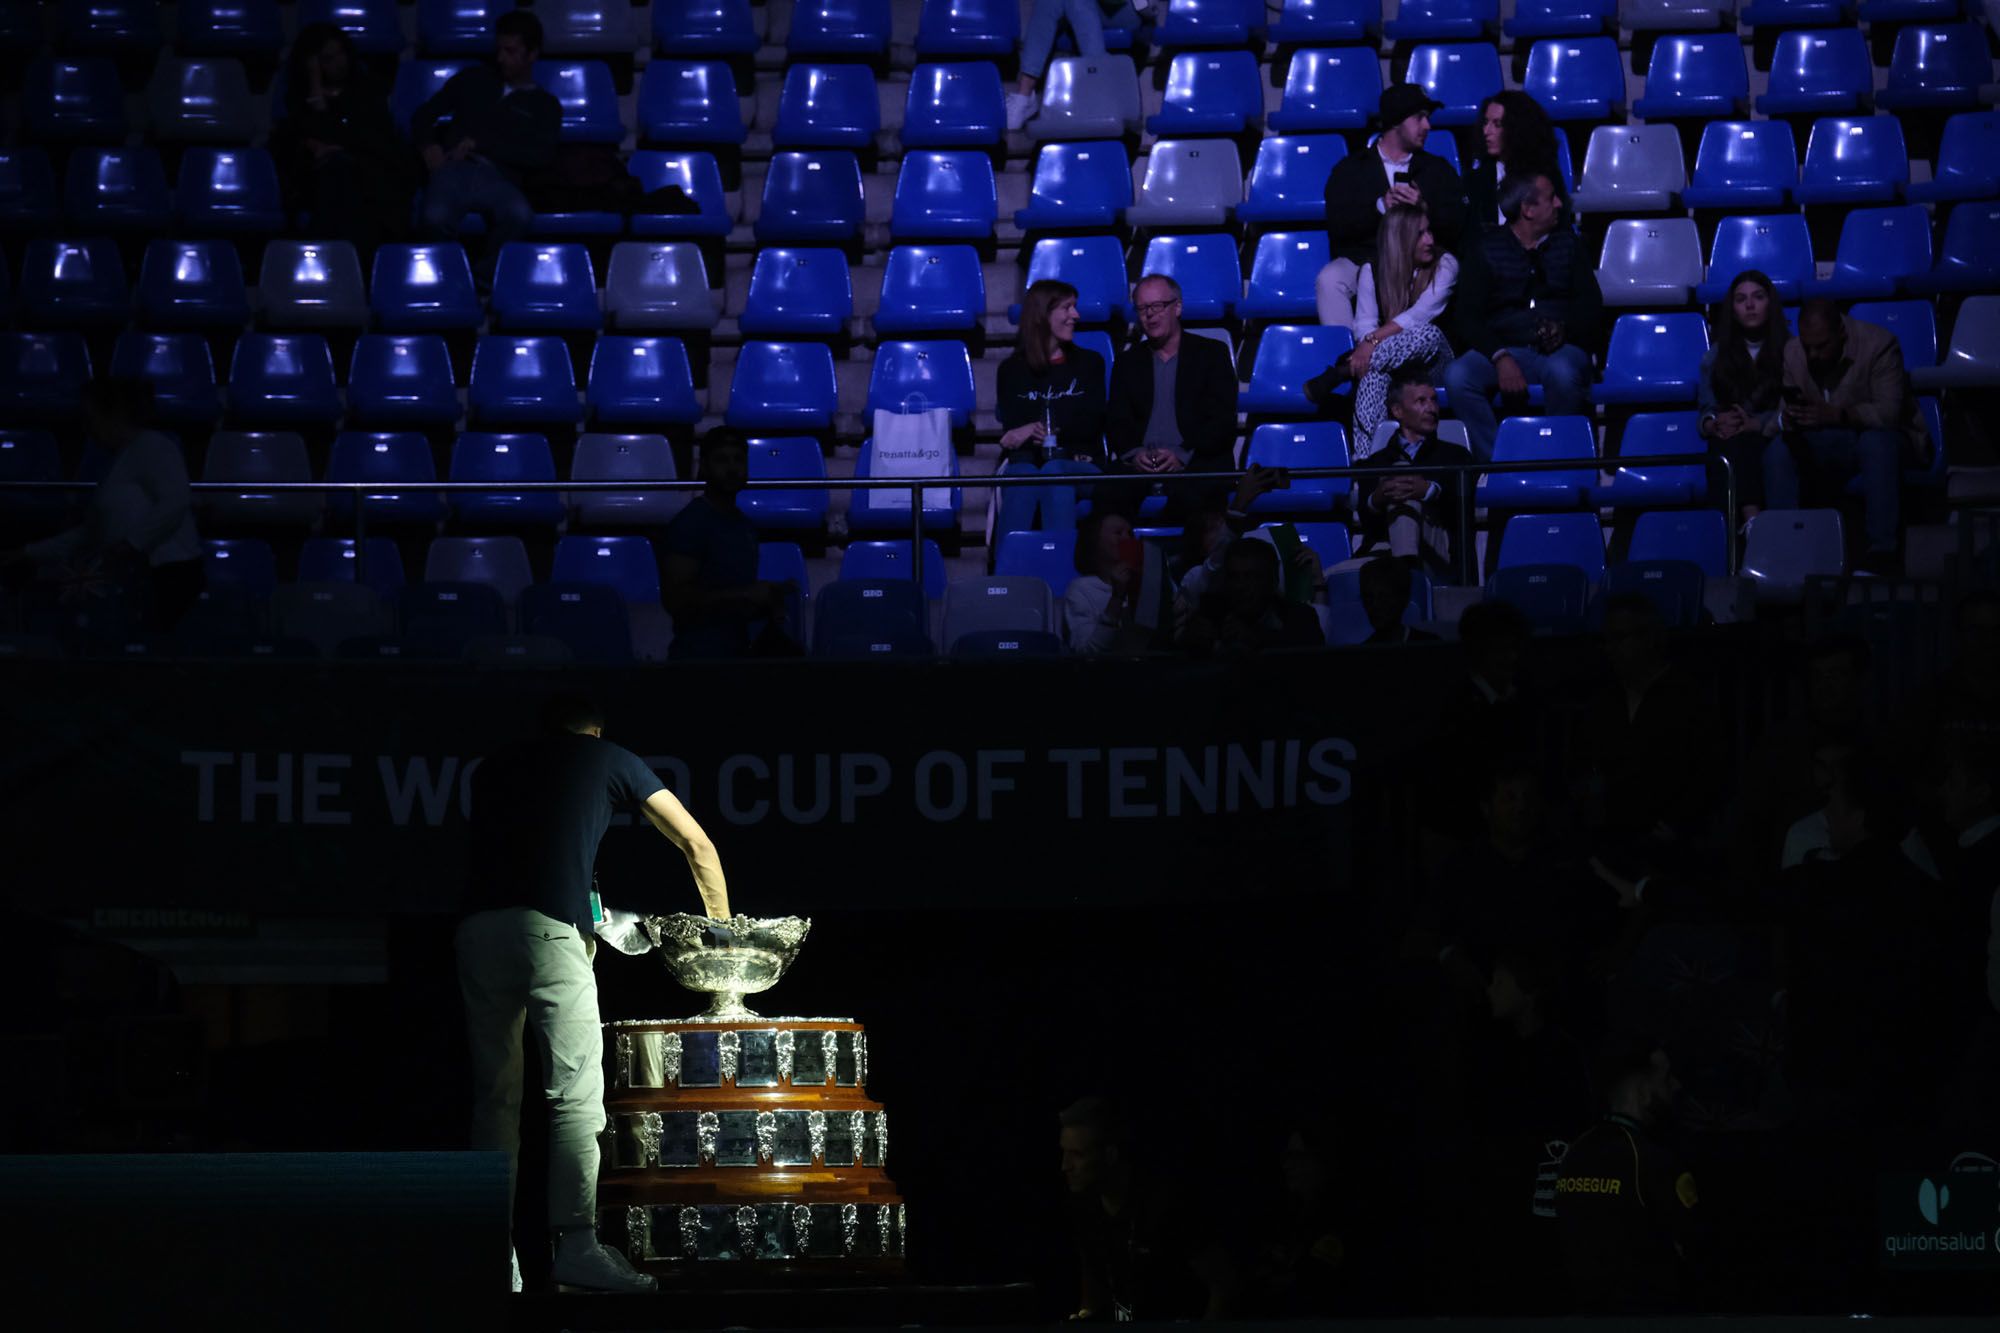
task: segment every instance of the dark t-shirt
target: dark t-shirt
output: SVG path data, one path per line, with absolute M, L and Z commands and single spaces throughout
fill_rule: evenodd
M 1072 1226 L 1077 1248 L 1088 1276 L 1086 1298 L 1102 1300 L 1110 1307 L 1096 1309 L 1097 1317 L 1114 1321 L 1191 1319 L 1200 1317 L 1207 1304 L 1206 1284 L 1195 1273 L 1196 1258 L 1208 1246 L 1196 1217 L 1199 1204 L 1175 1197 L 1165 1189 L 1142 1179 L 1136 1182 L 1121 1212 L 1109 1215 L 1098 1199 L 1077 1200 L 1072 1203 Z
M 668 553 L 692 559 L 697 563 L 696 583 L 704 591 L 743 587 L 758 580 L 758 537 L 753 521 L 738 508 L 721 509 L 701 495 L 687 505 L 669 525 L 663 537 Z M 675 616 L 672 657 L 747 657 L 750 647 L 749 627 L 756 609 L 747 604 Z
M 1557 1177 L 1556 1210 L 1568 1272 L 1569 1287 L 1577 1313 L 1663 1313 L 1687 1308 L 1690 1299 L 1685 1275 L 1686 1253 L 1694 1237 L 1698 1196 L 1694 1181 L 1672 1154 L 1630 1119 L 1613 1114 L 1571 1144 Z
M 597 848 L 615 810 L 638 806 L 665 786 L 640 758 L 616 744 L 586 734 L 538 738 L 485 759 L 474 778 L 466 900 L 468 912 L 525 906 L 588 931 L 591 927 L 589 900 Z

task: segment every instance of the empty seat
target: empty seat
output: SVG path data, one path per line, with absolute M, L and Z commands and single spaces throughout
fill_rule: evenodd
M 298 27 L 316 23 L 329 23 L 349 33 L 361 54 L 392 56 L 400 53 L 406 44 L 402 31 L 396 0 L 299 0 L 297 11 Z
M 1832 274 L 1806 283 L 1807 296 L 1823 295 L 1841 300 L 1884 299 L 1896 294 L 1908 280 L 1930 272 L 1932 258 L 1929 216 L 1920 205 L 1902 205 L 1893 207 L 1855 209 L 1844 217 Z
M 48 155 L 42 148 L 34 146 L 0 146 L 0 229 L 24 232 L 56 227 L 60 219 L 54 175 Z
M 1973 22 L 1932 26 L 1912 26 L 1899 30 L 1889 65 L 1887 83 L 1875 100 L 1880 107 L 1893 110 L 1925 108 L 1974 108 L 1982 102 L 1982 87 L 1994 81 L 1985 29 Z
M 72 226 L 92 232 L 130 230 L 163 231 L 170 227 L 171 205 L 164 166 L 154 148 L 78 148 L 72 152 L 67 163 L 64 190 L 65 213 Z
M 1267 36 L 1274 45 L 1288 46 L 1333 42 L 1358 43 L 1380 30 L 1381 6 L 1379 0 L 1285 0 L 1280 17 L 1268 27 Z
M 285 40 L 277 0 L 181 0 L 176 9 L 176 47 L 184 54 L 196 56 L 232 56 L 242 59 L 274 60 Z
M 1798 29 L 1833 27 L 1849 20 L 1853 9 L 1853 0 L 1742 0 L 1739 12 L 1741 23 L 1752 28 L 1777 28 Z
M 914 47 L 920 58 L 959 57 L 1005 58 L 1014 54 L 1021 37 L 1021 8 L 1011 0 L 923 0 Z
M 357 483 L 372 487 L 437 481 L 437 476 L 430 444 L 422 435 L 411 432 L 390 433 L 348 431 L 336 435 L 329 453 L 325 477 L 326 482 Z M 358 492 L 334 491 L 328 501 L 334 518 L 351 523 L 358 495 L 368 521 L 417 526 L 431 526 L 445 515 L 444 495 L 434 490 L 368 490 Z M 300 574 L 301 581 L 334 577 L 322 572 L 309 572 L 302 559 Z
M 601 326 L 594 272 L 587 247 L 579 243 L 513 242 L 502 247 L 494 277 L 491 305 L 496 329 L 546 331 L 593 331 Z
M 1487 36 L 1500 23 L 1499 0 L 1404 0 L 1398 6 L 1397 17 L 1382 24 L 1383 35 L 1394 41 L 1476 41 Z
M 1827 28 L 1785 32 L 1779 36 L 1770 67 L 1768 90 L 1756 99 L 1757 110 L 1768 116 L 1805 115 L 1839 115 L 1859 112 L 1874 87 L 1867 43 L 1858 28 Z
M 1938 342 L 1935 307 L 1930 300 L 1905 300 L 1899 301 L 1859 302 L 1850 307 L 1849 314 L 1856 321 L 1873 324 L 1895 335 L 1907 370 L 1913 373 L 1930 369 L 1938 363 Z
M 247 290 L 241 265 L 234 247 L 220 241 L 150 241 L 142 265 L 138 289 L 140 320 L 155 327 L 216 329 L 241 327 L 249 317 Z
M 1627 554 L 1628 562 L 1684 561 L 1694 564 L 1709 578 L 1727 577 L 1727 528 L 1725 516 L 1719 509 L 1646 512 L 1636 520 Z
M 1249 384 L 1239 397 L 1239 406 L 1244 412 L 1266 415 L 1316 415 L 1318 410 L 1307 398 L 1303 385 L 1332 366 L 1353 344 L 1351 332 L 1345 328 L 1316 326 L 1272 325 L 1265 329 L 1256 351 Z
M 442 334 L 365 334 L 355 342 L 348 379 L 349 397 L 357 423 L 372 426 L 445 426 L 456 422 L 461 414 L 450 353 Z
M 206 337 L 197 333 L 164 333 L 129 331 L 119 335 L 112 358 L 111 373 L 116 376 L 144 379 L 153 388 L 153 412 L 161 423 L 172 426 L 208 426 L 219 416 L 221 404 L 212 357 Z
M 469 537 L 453 536 L 434 539 L 427 549 L 424 573 L 425 582 L 432 584 L 475 584 L 493 588 L 509 606 L 517 601 L 522 591 L 534 582 L 527 551 L 521 539 L 515 536 L 491 536 Z
M 702 416 L 685 347 L 679 339 L 665 337 L 605 336 L 597 339 L 592 353 L 585 400 L 591 418 L 599 424 L 644 426 L 665 422 L 692 424 Z
M 25 139 L 31 142 L 79 142 L 108 144 L 122 142 L 127 130 L 123 92 L 115 62 L 104 56 L 61 57 L 45 56 L 35 61 L 27 71 L 21 100 Z
M 1065 57 L 1052 60 L 1045 72 L 1039 112 L 1026 124 L 1029 138 L 1042 140 L 1117 139 L 1140 128 L 1141 112 L 1136 70 L 1130 58 L 1119 54 L 1100 57 Z
M 1624 70 L 1615 39 L 1610 37 L 1544 39 L 1532 45 L 1523 90 L 1537 99 L 1552 121 L 1601 121 L 1624 109 L 1625 101 Z
M 1701 314 L 1684 312 L 1665 314 L 1629 314 L 1620 316 L 1613 325 L 1602 378 L 1592 393 L 1598 403 L 1664 405 L 1694 402 L 1700 363 L 1708 348 L 1707 322 Z
M 269 542 L 254 538 L 208 539 L 202 542 L 204 571 L 209 586 L 239 589 L 252 600 L 259 601 L 269 598 L 277 584 L 275 555 Z
M 1325 223 L 1325 187 L 1332 168 L 1347 154 L 1344 140 L 1337 135 L 1267 136 L 1260 143 L 1246 187 L 1246 197 L 1236 210 L 1238 219 L 1247 223 Z
M 1788 300 L 1797 299 L 1806 281 L 1815 273 L 1809 232 L 1802 214 L 1749 217 L 1726 217 L 1719 223 L 1711 247 L 1707 278 L 1696 292 L 1699 300 L 1709 303 L 1723 298 L 1736 275 L 1749 268 L 1766 272 L 1781 295 Z
M 1804 166 L 1793 195 L 1802 204 L 1835 203 L 1845 205 L 1892 201 L 1909 179 L 1908 156 L 1899 119 L 1886 115 L 1844 119 L 1832 118 L 1815 121 L 1809 137 Z
M 1956 113 L 1946 121 L 1937 155 L 1937 163 L 1931 181 L 1909 186 L 1905 192 L 1907 198 L 1920 203 L 1990 198 L 2000 194 L 2000 110 Z
M 834 656 L 837 648 L 858 642 L 864 655 L 870 643 L 929 643 L 929 613 L 923 592 L 909 577 L 884 579 L 839 579 L 820 590 L 814 601 L 813 648 L 815 656 Z
M 1705 31 L 1734 26 L 1733 5 L 1726 0 L 1627 0 L 1621 7 L 1620 22 L 1635 32 Z
M 920 65 L 912 74 L 899 138 L 904 149 L 968 147 L 998 144 L 1005 125 L 1004 96 L 998 68 L 989 62 Z
M 794 9 L 786 48 L 792 56 L 829 55 L 861 56 L 880 55 L 888 48 L 891 25 L 889 0 L 799 0 Z
M 1959 17 L 1964 9 L 1962 0 L 1860 0 L 1855 15 L 1863 23 L 1886 25 L 1909 23 L 1948 22 Z
M 1608 484 L 1593 487 L 1593 504 L 1615 506 L 1683 505 L 1701 502 L 1707 495 L 1706 470 L 1701 464 L 1658 464 L 1644 460 L 1681 455 L 1703 456 L 1709 451 L 1698 430 L 1698 413 L 1691 411 L 1637 413 L 1628 420 L 1618 446 L 1619 465 Z
M 917 577 L 910 540 L 875 540 L 850 543 L 844 552 L 837 581 L 881 582 L 898 579 L 914 582 Z M 934 600 L 944 595 L 947 582 L 942 554 L 935 541 L 924 539 L 921 578 L 925 598 Z
M 745 490 L 739 498 L 739 505 L 760 529 L 799 530 L 818 533 L 824 529 L 830 503 L 828 491 L 823 488 L 800 487 Z M 748 458 L 748 474 L 751 480 L 823 480 L 826 476 L 825 460 L 818 440 L 800 437 L 752 438 Z
M 788 69 L 783 82 L 773 140 L 777 146 L 791 148 L 845 148 L 859 150 L 872 148 L 881 123 L 874 74 L 867 66 L 850 64 L 792 64 Z
M 569 351 L 558 336 L 485 335 L 476 343 L 470 377 L 470 406 L 473 419 L 498 424 L 531 424 L 572 425 L 579 417 L 574 374 Z
M 1077 290 L 1078 317 L 1088 323 L 1109 320 L 1112 311 L 1125 302 L 1127 294 L 1122 247 L 1113 236 L 1079 236 L 1067 238 L 1048 238 L 1037 242 L 1030 253 L 1026 285 L 1048 278 L 1066 282 Z
M 1743 47 L 1733 34 L 1672 35 L 1658 40 L 1648 65 L 1644 94 L 1632 104 L 1633 113 L 1646 119 L 1708 119 L 1734 116 L 1747 106 L 1749 97 L 1748 74 Z
M 393 609 L 380 592 L 358 584 L 327 582 L 304 582 L 276 587 L 272 594 L 270 608 L 273 631 L 283 638 L 310 642 L 322 656 L 331 656 L 342 643 L 350 640 L 393 636 L 395 625 Z
M 1602 579 L 1605 567 L 1603 536 L 1595 513 L 1556 513 L 1552 514 L 1516 514 L 1507 521 L 1497 562 L 1498 569 L 1521 566 L 1564 565 L 1581 570 L 1592 585 Z
M 1503 33 L 1517 39 L 1598 35 L 1617 22 L 1618 0 L 1517 0 L 1513 14 L 1503 22 Z
M 948 408 L 955 428 L 968 425 L 976 401 L 970 360 L 964 343 L 953 341 L 888 341 L 877 346 L 871 373 L 867 401 L 868 410 L 899 412 Z
M 544 50 L 551 56 L 589 55 L 631 56 L 638 44 L 638 30 L 633 6 L 608 3 L 603 0 L 537 0 L 532 9 L 544 28 Z
M 606 324 L 617 329 L 713 329 L 719 315 L 699 247 L 688 241 L 628 241 L 614 245 L 607 270 L 605 289 Z
M 242 64 L 234 58 L 166 58 L 161 60 L 148 92 L 152 138 L 163 143 L 248 143 L 255 133 L 256 120 L 247 76 Z
M 122 326 L 130 312 L 131 297 L 117 243 L 105 237 L 65 241 L 38 236 L 27 243 L 18 294 L 21 310 L 30 322 L 46 325 L 73 326 L 77 325 Z
M 371 308 L 379 327 L 391 331 L 470 331 L 484 322 L 484 313 L 464 249 L 455 242 L 413 244 L 383 244 L 375 252 L 371 285 Z
M 1225 234 L 1202 235 L 1162 235 L 1151 237 L 1139 271 L 1143 274 L 1158 274 L 1176 279 L 1182 289 L 1182 315 L 1185 320 L 1210 322 L 1230 317 L 1243 290 L 1237 239 Z M 1128 318 L 1137 320 L 1129 302 L 1123 303 Z
M 648 142 L 671 144 L 742 144 L 746 136 L 735 80 L 727 63 L 716 61 L 655 60 L 647 66 L 641 81 L 637 107 L 640 136 Z
M 979 630 L 959 635 L 949 640 L 949 650 L 954 657 L 965 660 L 1005 659 L 1017 657 L 1044 658 L 1062 656 L 1063 642 L 1061 636 L 1053 631 L 1007 630 Z
M 557 478 L 548 439 L 540 434 L 465 431 L 454 440 L 447 473 L 449 481 L 495 485 L 554 482 Z M 553 527 L 563 518 L 562 496 L 551 490 L 454 492 L 450 498 L 450 513 L 461 523 L 473 526 Z M 465 574 L 437 574 L 427 570 L 427 579 L 466 579 Z
M 401 655 L 420 660 L 459 660 L 473 641 L 506 634 L 507 627 L 507 598 L 495 587 L 482 583 L 425 583 L 405 587 L 398 595 L 399 620 L 402 628 Z
M 217 431 L 209 438 L 200 478 L 207 483 L 232 483 L 251 487 L 272 483 L 306 483 L 314 480 L 304 440 L 294 432 Z M 233 493 L 203 493 L 197 500 L 212 520 L 228 525 L 306 528 L 314 522 L 325 504 L 323 495 L 300 491 L 249 490 Z
M 966 331 L 979 326 L 986 307 L 986 288 L 977 250 L 967 245 L 899 245 L 888 253 L 878 307 L 871 321 L 877 334 L 905 334 Z
M 1687 562 L 1628 562 L 1608 568 L 1603 593 L 1603 603 L 1607 605 L 1612 598 L 1633 595 L 1642 596 L 1654 604 L 1664 626 L 1674 629 L 1694 628 L 1701 623 L 1704 612 L 1705 575 L 1698 566 Z
M 951 583 L 944 592 L 943 641 L 955 651 L 960 640 L 973 633 L 1047 633 L 1054 624 L 1053 599 L 1048 585 L 1037 577 L 997 575 L 989 578 L 974 578 Z
M 1686 187 L 1685 161 L 1679 134 L 1671 125 L 1601 125 L 1593 129 L 1586 150 L 1583 172 L 1572 201 L 1581 213 L 1614 213 L 1624 211 L 1660 212 L 1672 208 L 1674 196 Z
M 735 366 L 726 409 L 726 423 L 743 430 L 784 432 L 793 431 L 816 432 L 829 429 L 837 401 L 835 374 L 830 348 L 821 343 L 751 341 L 742 346 Z
M 892 204 L 891 235 L 896 239 L 955 239 L 984 240 L 992 235 L 998 211 L 996 182 L 991 161 L 985 154 L 968 151 L 922 151 L 906 154 L 900 166 Z
M 1025 231 L 1059 228 L 1107 228 L 1115 224 L 1120 213 L 1133 202 L 1131 174 L 1122 143 L 1094 141 L 1043 145 L 1038 152 L 1027 207 L 1014 212 L 1015 224 Z
M 1798 155 L 1791 125 L 1783 121 L 1716 121 L 1705 126 L 1698 145 L 1693 175 L 1681 198 L 1689 207 L 1719 209 L 1773 209 L 1781 207 L 1798 182 Z
M 1489 578 L 1485 592 L 1486 600 L 1515 606 L 1536 631 L 1558 634 L 1578 634 L 1586 627 L 1588 611 L 1596 580 L 1588 571 L 1571 564 L 1534 562 L 1501 567 Z
M 352 584 L 372 591 L 379 596 L 393 598 L 405 585 L 405 573 L 398 546 L 392 538 L 372 537 L 358 544 L 352 538 L 310 538 L 302 545 L 298 565 L 299 585 Z
M 1075 540 L 1063 534 L 1021 531 L 1001 533 L 995 560 L 995 573 L 1000 576 L 1026 576 L 1040 578 L 1048 585 L 1054 598 L 1062 598 L 1070 581 L 1076 576 L 1073 561 Z
M 234 350 L 229 378 L 229 400 L 232 417 L 245 424 L 304 425 L 330 424 L 342 417 L 342 406 L 336 385 L 331 354 L 325 338 L 317 334 L 280 334 L 253 332 L 241 336 Z
M 1246 451 L 1246 464 L 1294 470 L 1349 467 L 1351 455 L 1345 430 L 1338 422 L 1266 423 L 1252 432 Z M 1251 515 L 1301 514 L 1325 516 L 1344 504 L 1352 484 L 1345 478 L 1296 478 L 1287 489 L 1268 491 L 1252 503 Z
M 2000 200 L 1958 203 L 1947 219 L 1935 267 L 1930 274 L 1909 280 L 1906 287 L 1915 292 L 1955 292 L 2000 290 Z
M 17 421 L 73 420 L 82 386 L 92 375 L 90 356 L 82 335 L 72 332 L 37 333 L 17 332 L 0 334 L 0 414 L 10 426 Z
M 1265 16 L 1263 0 L 1167 0 L 1154 35 L 1157 43 L 1165 50 L 1193 47 L 1243 47 L 1255 39 L 1261 42 Z
M 705 151 L 677 151 L 642 150 L 629 156 L 627 168 L 647 192 L 676 187 L 698 206 L 698 213 L 686 214 L 640 212 L 633 215 L 630 222 L 632 235 L 646 237 L 726 237 L 734 224 L 723 189 L 719 165 L 713 154 Z
M 1740 573 L 1756 583 L 1759 600 L 1796 601 L 1802 596 L 1806 579 L 1817 576 L 1838 576 L 1845 571 L 1845 546 L 1841 518 L 1837 509 L 1789 510 L 1765 509 L 1748 521 Z
M 1959 308 L 1941 367 L 1912 377 L 1918 388 L 1963 388 L 2000 384 L 2000 295 L 1969 296 Z
M 490 54 L 494 43 L 495 24 L 500 16 L 516 7 L 511 0 L 417 0 L 417 28 L 418 50 L 428 57 L 483 57 Z
M 571 581 L 558 576 L 550 584 L 525 587 L 520 595 L 520 622 L 525 633 L 554 639 L 564 645 L 576 661 L 613 664 L 628 662 L 633 658 L 632 631 L 627 606 L 614 588 Z
M 397 65 L 390 93 L 390 108 L 392 117 L 399 128 L 407 135 L 417 111 L 458 73 L 469 67 L 474 62 L 462 59 L 405 60 Z M 490 50 L 493 39 L 489 29 L 484 48 Z
M 664 54 L 748 55 L 757 51 L 762 41 L 755 28 L 749 0 L 654 0 L 651 10 L 654 44 Z
M 851 151 L 779 152 L 771 158 L 754 233 L 764 243 L 796 242 L 840 243 L 849 239 L 859 230 L 863 216 L 863 192 L 859 162 Z
M 1227 140 L 1159 140 L 1148 156 L 1144 180 L 1134 204 L 1125 210 L 1125 221 L 1133 227 L 1188 226 L 1219 226 L 1225 224 L 1242 197 L 1243 170 L 1234 143 Z
M 849 529 L 855 533 L 907 532 L 911 529 L 910 491 L 898 488 L 870 488 L 853 492 L 847 514 Z M 921 524 L 926 531 L 955 531 L 959 526 L 963 505 L 963 491 L 957 487 L 926 487 L 921 490 Z M 875 441 L 871 438 L 864 441 L 857 460 L 854 475 L 858 480 L 875 476 L 876 458 Z M 948 450 L 945 454 L 945 472 L 956 477 L 959 471 L 956 453 Z
M 181 158 L 174 199 L 175 212 L 183 228 L 196 234 L 220 234 L 270 233 L 282 230 L 286 220 L 275 166 L 267 150 L 252 148 L 196 148 L 188 149 Z
M 847 259 L 839 250 L 774 247 L 761 250 L 756 257 L 745 306 L 737 323 L 745 335 L 806 336 L 836 336 L 846 331 L 855 304 Z
M 1592 466 L 1578 470 L 1503 472 L 1482 476 L 1476 492 L 1479 504 L 1497 509 L 1560 508 L 1584 504 L 1597 479 L 1595 438 L 1590 419 L 1582 416 L 1515 416 L 1503 420 L 1495 437 L 1492 459 L 1494 463 L 1587 460 Z
M 1264 121 L 1263 78 L 1257 56 L 1248 50 L 1188 52 L 1172 57 L 1161 111 L 1146 120 L 1148 130 L 1157 135 L 1234 135 L 1255 131 Z M 1374 68 L 1372 53 L 1364 63 Z M 1296 126 L 1292 128 L 1322 128 L 1318 126 Z
M 1310 320 L 1316 318 L 1316 276 L 1329 260 L 1328 237 L 1324 231 L 1267 232 L 1258 239 L 1245 295 L 1237 306 L 1237 314 L 1248 319 Z
M 1372 48 L 1309 49 L 1295 52 L 1288 68 L 1280 107 L 1268 117 L 1271 129 L 1285 133 L 1355 130 L 1367 127 L 1374 118 L 1381 90 L 1378 56 Z
M 273 240 L 265 246 L 259 280 L 262 319 L 276 328 L 361 328 L 369 322 L 369 305 L 359 258 L 352 244 L 346 241 L 299 241 Z
M 663 435 L 590 432 L 579 436 L 571 466 L 571 480 L 582 482 L 641 481 L 652 482 L 677 480 L 677 471 L 671 447 Z M 613 491 L 581 490 L 570 492 L 574 523 L 593 528 L 663 527 L 684 507 L 689 497 L 686 492 L 654 490 Z
M 1606 306 L 1684 306 L 1705 276 L 1697 227 L 1690 218 L 1636 219 L 1614 221 L 1607 232 L 1597 277 Z
M 1479 107 L 1487 96 L 1502 89 L 1504 82 L 1497 51 L 1490 43 L 1419 46 L 1411 52 L 1404 81 L 1421 85 L 1442 107 L 1431 116 L 1434 124 L 1443 126 L 1476 124 Z
M 532 71 L 536 83 L 556 98 L 562 109 L 561 142 L 618 145 L 626 135 L 620 115 L 618 98 L 610 69 L 604 62 L 595 60 L 552 60 L 537 60 Z

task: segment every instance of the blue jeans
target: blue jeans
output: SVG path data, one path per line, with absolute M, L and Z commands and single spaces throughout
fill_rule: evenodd
M 1100 57 L 1106 54 L 1103 36 L 1103 27 L 1137 28 L 1140 22 L 1138 14 L 1126 3 L 1116 15 L 1107 18 L 1096 0 L 1036 0 L 1024 31 L 1021 49 L 1021 72 L 1037 80 L 1041 78 L 1055 43 L 1060 23 L 1067 19 L 1080 54 L 1086 57 Z
M 459 162 L 448 162 L 430 175 L 424 194 L 422 223 L 430 235 L 453 240 L 466 213 L 482 215 L 488 227 L 484 247 L 474 267 L 481 284 L 490 284 L 501 246 L 525 237 L 534 218 L 534 211 L 520 189 L 489 161 L 470 159 Z
M 997 529 L 1000 533 L 1032 530 L 1037 505 L 1041 512 L 1043 531 L 1075 534 L 1077 487 L 1073 485 L 1049 485 L 1045 486 L 1017 486 L 1000 488 Z M 1035 474 L 1047 477 L 1098 475 L 1100 470 L 1093 464 L 1060 457 L 1049 459 L 1039 467 L 1017 460 L 1007 460 L 1001 474 L 1012 477 Z
M 1458 357 L 1444 371 L 1443 380 L 1449 394 L 1451 412 L 1465 425 L 1476 462 L 1490 462 L 1499 424 L 1491 401 L 1498 387 L 1498 376 L 1490 357 L 1473 350 Z M 1586 411 L 1592 370 L 1588 354 L 1574 345 L 1564 345 L 1548 355 L 1526 347 L 1502 349 L 1516 361 L 1529 385 L 1540 384 L 1544 391 L 1543 414 L 1572 415 Z
M 1780 436 L 1764 449 L 1762 463 L 1766 506 L 1775 509 L 1801 508 L 1801 479 L 1794 448 L 1802 449 L 1808 464 L 1816 471 L 1843 483 L 1857 472 L 1861 478 L 1867 548 L 1871 553 L 1893 552 L 1899 544 L 1901 439 L 1897 431 L 1885 429 L 1863 430 L 1829 429 Z

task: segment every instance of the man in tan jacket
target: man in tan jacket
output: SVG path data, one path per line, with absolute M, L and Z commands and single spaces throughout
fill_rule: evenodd
M 1905 459 L 1919 463 L 1928 441 L 1916 414 L 1897 338 L 1885 329 L 1842 315 L 1831 301 L 1815 300 L 1802 307 L 1797 336 L 1784 349 L 1782 440 L 1763 454 L 1767 506 L 1783 510 L 1801 506 L 1801 468 L 1809 469 L 1821 485 L 1842 484 L 1858 472 L 1864 504 L 1865 552 L 1858 567 L 1871 572 L 1894 572 L 1900 541 L 1900 483 Z

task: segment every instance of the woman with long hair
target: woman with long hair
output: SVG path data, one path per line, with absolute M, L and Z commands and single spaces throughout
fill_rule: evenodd
M 1454 353 L 1436 325 L 1448 304 L 1459 270 L 1458 260 L 1436 244 L 1426 210 L 1418 206 L 1396 205 L 1385 211 L 1378 235 L 1376 261 L 1362 268 L 1358 281 L 1356 316 L 1357 343 L 1348 360 L 1349 373 L 1357 382 L 1354 412 L 1354 449 L 1358 458 L 1373 452 L 1373 436 L 1386 415 L 1386 391 L 1391 372 L 1412 362 L 1435 369 L 1449 362 Z
M 1734 278 L 1724 298 L 1713 308 L 1711 345 L 1700 366 L 1698 396 L 1699 432 L 1734 468 L 1743 518 L 1754 516 L 1762 504 L 1762 456 L 1782 427 L 1783 355 L 1790 334 L 1778 295 L 1768 275 L 1748 269 Z
M 1029 473 L 1057 477 L 1097 474 L 1106 462 L 1104 438 L 1106 369 L 1098 353 L 1075 345 L 1077 289 L 1066 283 L 1046 278 L 1031 285 L 1024 298 L 1017 349 L 998 367 L 996 389 L 996 416 L 1001 427 L 1002 475 L 1017 476 Z M 1038 506 L 1044 530 L 1074 531 L 1077 491 L 1074 484 L 999 488 L 997 533 L 1032 529 Z
M 1467 240 L 1475 238 L 1482 229 L 1504 223 L 1498 205 L 1499 186 L 1507 177 L 1535 173 L 1546 174 L 1555 185 L 1559 197 L 1567 198 L 1554 127 L 1534 97 L 1519 90 L 1503 90 L 1484 99 L 1479 112 L 1481 150 L 1466 172 Z
M 376 245 L 404 231 L 415 183 L 415 157 L 393 119 L 384 90 L 370 78 L 349 34 L 329 23 L 307 24 L 294 41 L 287 64 L 283 115 L 272 131 L 271 146 L 290 210 L 310 213 L 312 235 L 351 241 L 366 264 Z

